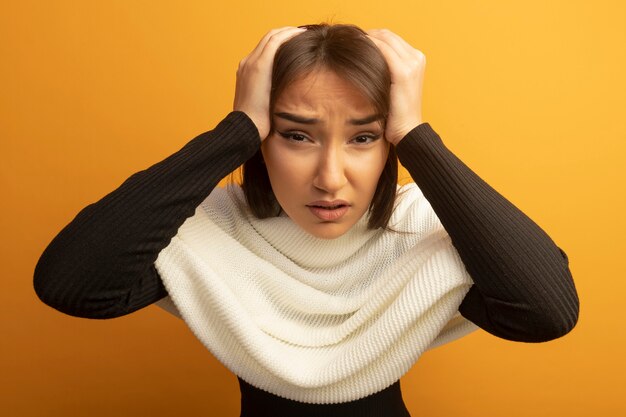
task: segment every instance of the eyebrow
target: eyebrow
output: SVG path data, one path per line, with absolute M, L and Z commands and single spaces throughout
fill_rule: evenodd
M 283 112 L 278 112 L 273 114 L 276 116 L 297 123 L 310 125 L 320 122 L 320 120 L 316 118 L 307 118 L 297 115 L 289 113 Z M 366 125 L 373 122 L 384 118 L 379 114 L 375 114 L 359 119 L 350 119 L 347 124 L 356 125 Z

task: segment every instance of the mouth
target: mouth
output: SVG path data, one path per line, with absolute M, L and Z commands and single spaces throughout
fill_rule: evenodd
M 317 201 L 307 205 L 307 206 L 313 214 L 322 220 L 327 221 L 337 220 L 346 214 L 350 206 L 347 202 L 340 200 L 333 201 Z
M 343 200 L 334 200 L 330 201 L 324 200 L 319 200 L 311 203 L 306 206 L 313 207 L 317 207 L 327 209 L 335 209 L 344 206 L 349 206 L 348 202 L 347 202 Z
M 317 208 L 328 210 L 334 210 L 340 208 L 348 206 L 344 204 L 340 204 L 338 205 L 327 206 L 319 205 L 308 205 L 308 207 L 312 207 Z

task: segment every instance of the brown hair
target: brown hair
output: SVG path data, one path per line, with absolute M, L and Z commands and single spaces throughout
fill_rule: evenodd
M 308 30 L 295 36 L 281 45 L 275 55 L 272 76 L 272 86 L 270 96 L 270 111 L 273 111 L 276 100 L 289 83 L 320 69 L 330 70 L 357 87 L 372 103 L 378 114 L 386 121 L 389 111 L 391 78 L 389 69 L 384 57 L 375 44 L 367 37 L 365 32 L 355 25 L 322 23 L 315 25 L 304 25 Z M 281 208 L 272 190 L 270 182 L 260 149 L 254 156 L 244 163 L 242 187 L 249 207 L 254 215 L 260 219 L 280 215 Z M 369 218 L 368 229 L 386 228 L 392 213 L 396 196 L 398 169 L 397 155 L 394 146 L 390 145 L 387 159 L 368 210 Z M 272 121 L 270 134 L 275 130 Z

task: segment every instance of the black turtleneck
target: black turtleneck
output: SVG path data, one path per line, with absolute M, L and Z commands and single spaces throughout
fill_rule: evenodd
M 126 315 L 153 303 L 168 295 L 154 265 L 160 251 L 167 246 L 181 225 L 224 177 L 252 156 L 261 147 L 258 131 L 250 118 L 243 112 L 232 112 L 213 129 L 198 136 L 164 160 L 131 176 L 116 189 L 98 201 L 85 207 L 51 242 L 41 256 L 35 268 L 34 291 L 44 303 L 66 314 L 95 319 L 106 319 Z M 458 309 L 463 316 L 493 335 L 509 340 L 525 342 L 543 342 L 563 336 L 576 325 L 580 302 L 569 269 L 567 256 L 541 228 L 475 174 L 447 148 L 428 123 L 423 123 L 412 130 L 396 147 L 399 159 L 425 195 L 447 231 L 474 283 Z M 240 380 L 242 396 L 242 417 L 318 416 L 403 417 L 408 415 L 401 396 L 399 383 L 363 399 L 347 403 L 318 405 L 300 403 L 278 397 L 255 388 Z

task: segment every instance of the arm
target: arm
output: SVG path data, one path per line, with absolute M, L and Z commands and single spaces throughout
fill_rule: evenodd
M 259 132 L 251 119 L 241 112 L 233 111 L 213 129 L 198 136 L 177 152 L 160 162 L 129 177 L 121 186 L 98 201 L 84 208 L 52 241 L 43 253 L 36 266 L 34 276 L 34 290 L 43 302 L 66 314 L 80 317 L 105 319 L 125 315 L 142 308 L 166 296 L 166 291 L 154 266 L 158 254 L 170 241 L 184 221 L 194 214 L 195 210 L 222 178 L 252 156 L 260 146 Z
M 575 326 L 579 311 L 579 299 L 568 266 L 568 257 L 540 227 L 474 173 L 447 148 L 428 123 L 422 123 L 409 132 L 397 145 L 399 160 L 407 169 L 430 203 L 449 235 L 474 283 L 459 307 L 459 312 L 466 318 L 493 335 L 513 341 L 542 342 L 563 336 Z
M 261 141 L 270 133 L 269 94 L 271 87 L 271 72 L 275 53 L 282 43 L 306 29 L 286 27 L 272 30 L 265 35 L 254 50 L 239 63 L 233 110 L 214 130 L 202 134 L 192 140 L 179 151 L 153 166 L 130 177 L 117 189 L 96 203 L 86 207 L 54 239 L 43 253 L 35 269 L 34 286 L 36 293 L 43 302 L 67 314 L 91 318 L 110 318 L 128 314 L 165 297 L 167 293 L 154 265 L 160 251 L 167 246 L 180 227 L 223 177 L 250 158 L 260 147 Z
M 569 270 L 567 257 L 536 224 L 482 180 L 446 148 L 439 137 L 421 117 L 422 91 L 426 61 L 425 55 L 396 34 L 386 29 L 368 31 L 368 36 L 379 48 L 388 63 L 391 75 L 390 108 L 385 129 L 385 138 L 397 147 L 400 162 L 406 167 L 442 222 L 474 282 L 458 310 L 462 315 L 487 331 L 502 338 L 516 341 L 539 342 L 558 338 L 571 330 L 577 321 L 579 308 L 578 296 Z

